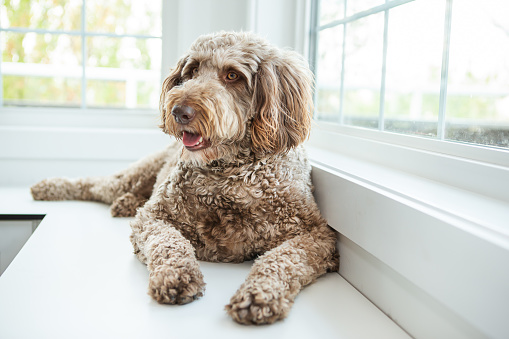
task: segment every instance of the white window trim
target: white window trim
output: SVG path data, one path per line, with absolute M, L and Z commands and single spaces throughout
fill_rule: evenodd
M 509 314 L 509 271 L 500 268 L 506 266 L 509 260 L 509 152 L 480 147 L 366 130 L 317 122 L 307 146 L 313 166 L 313 179 L 320 208 L 330 225 L 340 232 L 345 242 L 352 242 L 388 267 L 387 271 L 401 276 L 464 321 L 455 327 L 458 332 L 469 326 L 486 335 L 496 337 L 509 332 L 507 323 L 502 315 Z M 353 256 L 346 251 L 341 259 L 347 262 L 346 269 L 340 268 L 340 273 L 411 334 L 420 337 L 423 324 L 409 318 L 408 304 L 403 303 L 397 307 L 390 301 L 381 301 L 380 290 L 364 280 L 369 274 L 349 265 Z M 445 329 L 435 324 L 437 330 Z
M 505 269 L 509 262 L 509 150 L 443 140 L 443 134 L 439 127 L 437 139 L 412 136 L 318 121 L 314 121 L 312 135 L 306 145 L 312 165 L 316 199 L 323 214 L 331 226 L 339 232 L 340 274 L 344 277 L 410 334 L 418 338 L 470 338 L 485 337 L 502 338 L 509 336 L 509 325 L 506 320 L 509 309 L 509 272 Z M 341 20 L 347 21 L 408 2 L 408 0 L 397 0 Z M 445 30 L 448 31 L 451 1 L 447 0 Z M 312 66 L 316 46 L 311 33 L 310 58 Z M 444 108 L 446 87 L 441 85 L 441 101 Z M 311 11 L 317 11 L 316 2 L 312 2 Z M 442 81 L 448 69 L 442 67 Z M 343 23 L 338 21 L 327 26 Z M 448 35 L 443 37 L 447 44 Z

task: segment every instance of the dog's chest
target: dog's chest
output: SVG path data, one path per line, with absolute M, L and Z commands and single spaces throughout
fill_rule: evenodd
M 228 261 L 243 261 L 251 258 L 267 247 L 268 243 L 277 241 L 273 235 L 278 233 L 276 229 L 280 223 L 277 219 L 281 213 L 277 213 L 277 209 L 284 208 L 285 201 L 281 198 L 280 183 L 276 176 L 258 168 L 233 173 L 215 172 L 197 170 L 177 172 L 168 193 L 176 204 L 175 208 L 177 212 L 174 216 L 182 228 L 191 228 L 197 239 L 197 255 L 207 257 L 207 260 Z

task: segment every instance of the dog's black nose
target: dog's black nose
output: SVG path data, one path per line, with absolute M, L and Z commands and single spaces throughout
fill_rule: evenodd
M 196 114 L 196 112 L 192 107 L 185 105 L 175 105 L 172 109 L 171 113 L 174 117 L 177 123 L 184 125 L 189 124 L 194 118 Z

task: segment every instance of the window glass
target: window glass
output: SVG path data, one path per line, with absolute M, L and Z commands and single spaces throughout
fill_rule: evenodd
M 346 11 L 347 16 L 349 16 L 369 9 L 377 6 L 385 4 L 385 0 L 351 0 L 347 2 L 347 13 Z
M 345 50 L 345 63 L 343 105 L 343 120 L 345 124 L 371 128 L 378 128 L 378 121 L 380 101 L 381 72 L 382 68 L 384 18 L 383 13 L 378 13 L 352 22 L 346 25 Z
M 2 2 L 0 9 L 0 22 L 2 28 L 18 27 L 38 29 L 55 30 L 79 30 L 81 26 L 81 12 L 82 0 L 7 0 Z
M 488 0 L 481 2 L 470 0 L 455 1 L 449 0 L 437 0 L 398 2 L 392 1 L 362 0 L 358 1 L 348 1 L 346 14 L 341 22 L 323 22 L 330 19 L 322 14 L 320 18 L 323 29 L 315 28 L 316 65 L 318 84 L 316 103 L 318 119 L 336 122 L 345 125 L 377 129 L 392 132 L 500 147 L 509 148 L 509 19 L 509 2 L 504 0 Z M 341 36 L 344 30 L 344 52 L 341 39 L 333 40 L 331 36 Z M 338 69 L 342 70 L 340 75 L 331 72 Z
M 441 73 L 442 53 L 443 41 L 444 13 L 445 5 L 443 1 L 437 0 L 429 0 L 427 1 L 416 1 L 404 6 L 400 6 L 391 10 L 389 14 L 386 66 L 384 109 L 384 128 L 388 131 L 432 137 L 437 137 Z
M 318 65 L 316 82 L 317 100 L 317 113 L 320 119 L 330 121 L 339 121 L 341 94 L 341 81 L 342 59 L 343 37 L 343 26 L 338 26 L 322 31 L 319 35 L 318 58 Z
M 154 96 L 153 92 L 146 92 L 149 88 L 157 93 L 160 75 L 161 51 L 161 39 L 153 39 L 122 38 L 108 37 L 94 37 L 87 38 L 87 80 L 87 105 L 91 107 L 124 107 L 131 108 L 153 106 L 158 100 L 153 101 Z M 151 82 L 155 86 L 146 86 Z
M 112 0 L 108 1 L 100 0 L 86 0 L 86 20 L 87 30 L 93 32 L 100 32 L 120 34 L 131 34 L 161 36 L 161 1 L 118 0 Z
M 451 40 L 446 112 L 446 131 L 445 135 L 447 139 L 504 147 L 509 147 L 509 3 L 505 0 L 484 0 L 481 7 L 479 1 L 467 0 L 453 2 Z
M 81 83 L 80 78 L 82 73 L 81 58 L 81 41 L 80 37 L 62 34 L 49 34 L 2 32 L 0 36 L 2 51 L 2 73 L 3 101 L 5 106 L 24 106 L 28 105 L 57 106 L 79 106 L 81 97 Z
M 344 0 L 320 0 L 320 19 L 319 21 L 320 25 L 324 25 L 332 21 L 340 19 L 344 17 Z
M 156 109 L 158 104 L 162 47 L 161 30 L 161 1 L 116 0 L 112 1 L 84 0 L 13 0 L 0 3 L 0 45 L 2 52 L 0 71 L 2 87 L 0 102 L 7 106 L 39 106 L 145 108 Z M 84 26 L 81 21 L 83 14 L 87 18 Z
M 2 44 L 2 62 L 20 63 L 43 64 L 73 66 L 77 66 L 81 65 L 81 39 L 75 36 L 60 34 L 62 35 L 48 34 L 4 32 L 3 32 L 1 38 Z
M 149 70 L 154 69 L 158 70 L 161 59 L 161 39 L 141 39 L 126 37 L 128 38 L 104 37 L 89 37 L 87 40 L 87 66 L 98 67 L 104 67 L 128 69 Z
M 3 78 L 4 106 L 51 106 L 74 107 L 79 107 L 81 99 L 81 82 L 79 79 L 62 77 L 45 77 L 5 75 Z

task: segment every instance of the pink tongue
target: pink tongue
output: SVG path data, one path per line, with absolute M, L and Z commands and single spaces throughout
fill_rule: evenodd
M 183 134 L 183 144 L 186 146 L 193 146 L 197 144 L 199 139 L 200 139 L 201 135 L 197 134 L 192 134 L 184 131 Z

